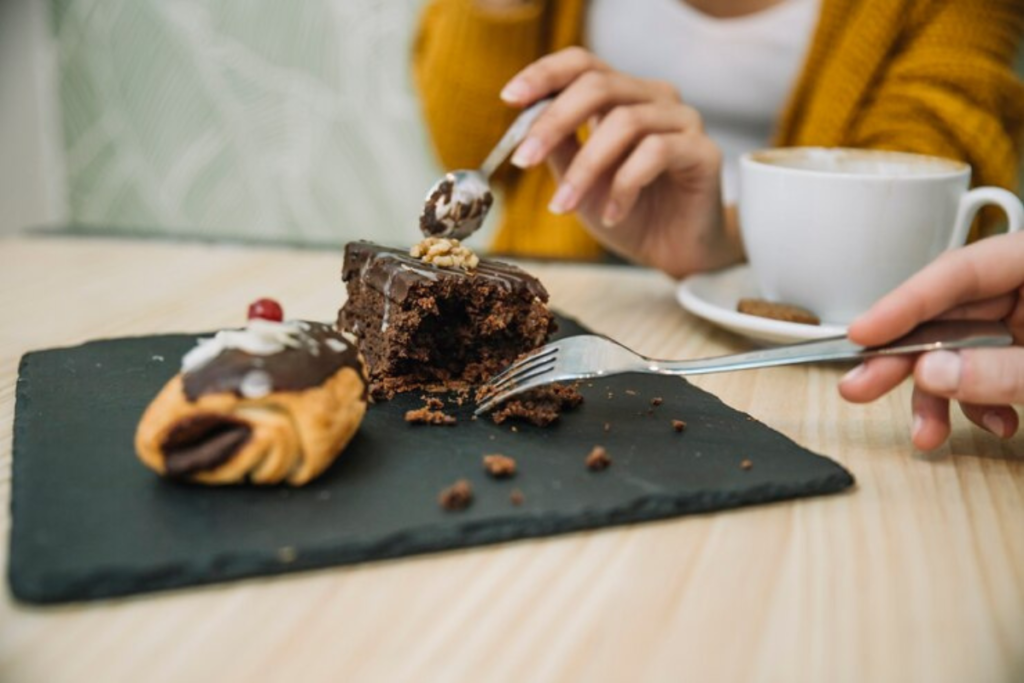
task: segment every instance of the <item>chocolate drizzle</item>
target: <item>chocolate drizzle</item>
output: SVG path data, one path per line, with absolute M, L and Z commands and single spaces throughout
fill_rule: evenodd
M 295 322 L 299 344 L 295 347 L 289 346 L 269 355 L 259 355 L 233 348 L 225 349 L 207 363 L 183 374 L 184 390 L 187 398 L 194 402 L 204 395 L 228 392 L 244 397 L 252 384 L 265 384 L 268 391 L 299 391 L 320 385 L 329 377 L 344 367 L 355 369 L 361 376 L 365 376 L 356 346 L 329 325 L 311 322 Z
M 519 290 L 544 302 L 548 301 L 548 293 L 539 280 L 513 265 L 482 258 L 477 267 L 470 271 L 441 268 L 412 257 L 408 253 L 363 241 L 349 243 L 346 247 L 342 278 L 346 282 L 356 277 L 367 286 L 382 294 L 386 300 L 400 303 L 404 301 L 415 284 L 425 280 L 436 281 L 448 278 L 479 278 L 493 282 L 509 291 Z
M 212 470 L 230 460 L 245 444 L 251 436 L 252 428 L 244 422 L 218 415 L 208 414 L 200 414 L 188 417 L 178 422 L 170 431 L 161 445 L 167 476 L 178 478 L 197 472 Z

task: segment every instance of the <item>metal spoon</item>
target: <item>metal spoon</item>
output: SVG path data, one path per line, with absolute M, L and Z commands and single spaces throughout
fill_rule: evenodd
M 497 168 L 505 159 L 523 140 L 535 120 L 554 99 L 545 97 L 521 112 L 478 170 L 456 170 L 447 173 L 431 187 L 427 194 L 423 211 L 420 218 L 420 230 L 426 237 L 446 237 L 464 239 L 479 229 L 493 203 L 493 199 L 488 180 Z

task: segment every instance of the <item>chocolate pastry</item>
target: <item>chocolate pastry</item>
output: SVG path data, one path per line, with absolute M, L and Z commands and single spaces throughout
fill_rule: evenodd
M 323 323 L 253 319 L 244 330 L 222 331 L 212 338 L 204 339 L 183 358 L 182 372 L 171 379 L 145 411 L 136 434 L 136 450 L 142 462 L 162 476 L 212 485 L 242 483 L 303 485 L 322 473 L 340 454 L 359 427 L 367 406 L 365 372 L 354 342 Z
M 416 389 L 439 390 L 465 390 L 485 381 L 524 353 L 544 344 L 555 328 L 554 317 L 547 308 L 548 293 L 538 280 L 515 266 L 485 259 L 477 259 L 455 241 L 426 243 L 412 249 L 421 256 L 360 241 L 346 245 L 342 278 L 347 285 L 348 299 L 339 313 L 338 327 L 356 335 L 368 366 L 371 392 L 375 398 L 389 399 L 397 393 Z

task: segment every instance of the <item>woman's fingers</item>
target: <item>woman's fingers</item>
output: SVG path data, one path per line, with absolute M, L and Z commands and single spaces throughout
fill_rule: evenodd
M 915 358 L 908 356 L 894 356 L 890 357 L 878 357 L 869 359 L 846 374 L 841 380 L 839 386 L 840 393 L 846 400 L 856 403 L 865 403 L 873 401 L 887 393 L 897 386 L 913 372 Z
M 1024 404 L 1024 347 L 1009 347 L 996 349 L 969 349 L 958 351 L 936 351 L 922 355 L 915 366 L 914 373 L 915 383 L 929 393 L 968 403 L 992 405 Z
M 950 434 L 949 401 L 959 397 L 954 393 L 942 392 L 933 382 L 934 368 L 926 366 L 922 369 L 925 357 L 915 366 L 915 357 L 875 357 L 858 366 L 844 376 L 839 385 L 840 394 L 847 400 L 857 403 L 867 403 L 875 400 L 897 386 L 914 371 L 918 381 L 913 390 L 912 405 L 914 420 L 912 439 L 915 446 L 923 450 L 931 450 L 942 444 Z M 1008 403 L 995 399 L 980 401 L 965 400 L 960 403 L 962 412 L 969 420 L 1001 438 L 1010 438 L 1019 429 L 1019 415 Z M 975 362 L 974 380 L 987 381 L 986 375 L 979 373 Z M 1022 355 L 1020 362 L 1024 368 L 1024 349 L 1001 349 L 1001 351 L 1019 351 Z M 929 373 L 927 382 L 920 381 L 921 372 Z M 940 369 L 940 381 L 948 370 Z M 950 352 L 935 352 L 929 356 L 943 353 L 954 355 Z M 991 373 L 992 367 L 986 367 L 984 373 Z M 1010 358 L 1007 363 L 1015 364 Z
M 1024 346 L 1024 285 L 1016 293 L 1016 301 L 1013 309 L 1003 320 L 1007 325 L 1014 338 L 1016 344 Z
M 570 137 L 565 139 L 551 151 L 546 160 L 551 171 L 555 179 L 560 183 L 564 175 L 576 156 L 580 151 L 582 146 L 575 137 Z
M 1008 438 L 1014 435 L 1019 427 L 1019 416 L 1012 406 L 1002 405 L 981 405 L 969 403 L 961 403 L 960 406 L 963 413 L 969 420 L 1000 438 Z
M 630 213 L 639 198 L 641 191 L 663 173 L 688 172 L 703 168 L 708 172 L 691 174 L 698 182 L 717 183 L 722 159 L 720 151 L 709 138 L 694 130 L 688 132 L 647 135 L 615 172 L 602 213 L 601 220 L 606 227 L 612 227 Z
M 985 239 L 964 248 L 946 253 L 878 302 L 850 326 L 849 335 L 856 343 L 869 346 L 885 343 L 904 334 L 920 323 L 934 318 L 953 308 L 1015 292 L 1024 284 L 1024 270 L 1019 265 L 1024 262 L 1024 232 Z
M 1001 320 L 1009 316 L 1017 302 L 1017 294 L 1004 294 L 998 296 L 960 305 L 946 311 L 937 318 L 944 320 L 986 320 L 990 321 Z
M 701 130 L 700 115 L 690 107 L 680 104 L 643 103 L 634 105 L 615 107 L 592 132 L 586 143 L 561 175 L 559 202 L 552 202 L 551 210 L 557 213 L 563 213 L 575 210 L 583 198 L 603 175 L 613 170 L 646 137 L 652 134 Z
M 580 47 L 573 46 L 542 57 L 524 68 L 505 85 L 501 92 L 501 97 L 505 102 L 517 106 L 525 106 L 540 98 L 564 89 L 586 71 L 608 71 L 609 67 L 590 52 Z
M 576 135 L 577 130 L 591 119 L 595 114 L 600 115 L 616 107 L 655 100 L 657 95 L 647 82 L 612 71 L 593 71 L 583 72 L 556 98 L 531 127 L 528 135 L 513 154 L 512 163 L 520 168 L 527 168 L 543 161 L 553 148 L 565 138 Z
M 912 441 L 916 448 L 923 450 L 932 450 L 942 445 L 950 435 L 949 403 L 948 399 L 930 394 L 915 386 L 912 396 L 912 410 L 913 414 Z

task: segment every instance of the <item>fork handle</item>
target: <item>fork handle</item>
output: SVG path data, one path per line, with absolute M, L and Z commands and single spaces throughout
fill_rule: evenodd
M 553 96 L 539 100 L 521 112 L 511 125 L 480 167 L 480 171 L 485 178 L 489 178 L 510 153 L 522 142 L 533 123 L 553 100 Z
M 934 350 L 1010 346 L 1014 339 L 1003 323 L 984 321 L 937 321 L 922 324 L 903 337 L 885 345 L 874 347 L 865 347 L 855 344 L 845 337 L 837 337 L 706 359 L 683 361 L 651 361 L 652 365 L 646 369 L 659 373 L 682 376 L 784 365 L 857 359 L 888 355 L 916 354 Z

